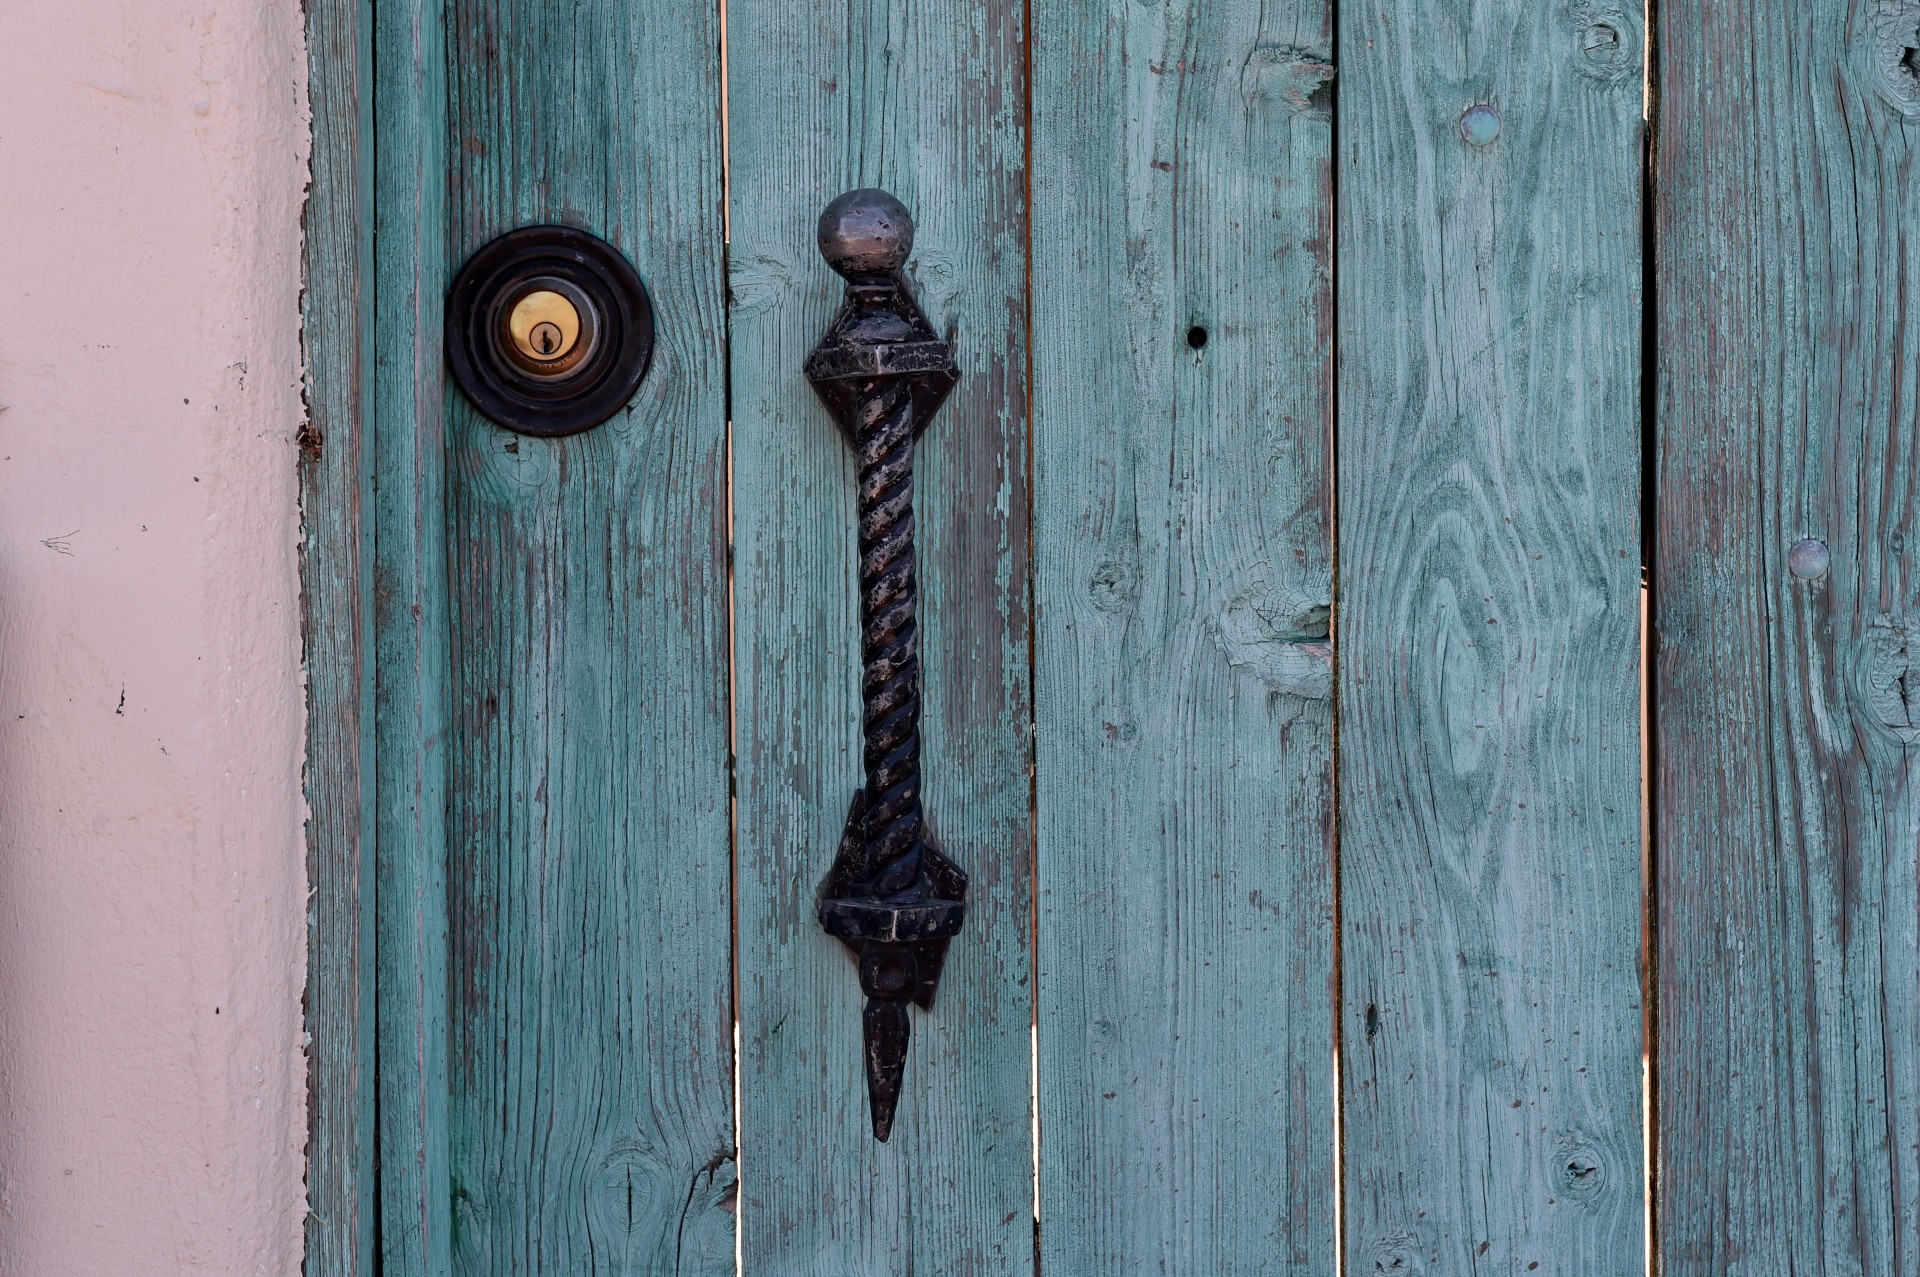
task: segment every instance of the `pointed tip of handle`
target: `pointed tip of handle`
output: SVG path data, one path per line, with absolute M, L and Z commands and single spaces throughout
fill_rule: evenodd
M 872 1128 L 876 1139 L 885 1143 L 889 1138 L 901 1090 L 910 1031 L 907 1009 L 904 1002 L 869 998 L 863 1017 L 863 1027 Z
M 818 244 L 823 257 L 834 270 L 846 277 L 886 274 L 899 270 L 906 262 L 914 242 L 914 222 L 904 205 L 892 195 L 875 188 L 862 188 L 845 193 L 831 202 L 821 214 L 818 231 Z

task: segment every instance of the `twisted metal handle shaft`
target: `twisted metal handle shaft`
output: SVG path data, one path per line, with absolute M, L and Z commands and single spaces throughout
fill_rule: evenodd
M 881 383 L 860 408 L 857 435 L 859 458 L 859 542 L 862 633 L 865 791 L 868 795 L 866 851 L 875 894 L 886 896 L 910 889 L 920 875 L 922 832 L 919 723 L 920 707 L 916 616 L 917 596 L 912 512 L 914 423 L 912 399 L 903 385 Z
M 846 301 L 806 364 L 807 379 L 858 450 L 859 462 L 858 542 L 862 623 L 864 786 L 853 798 L 838 854 L 823 886 L 819 915 L 823 929 L 843 942 L 856 957 L 866 1006 L 862 1017 L 872 1132 L 884 1142 L 892 1131 L 910 1038 L 909 1001 L 930 1010 L 948 944 L 963 923 L 966 876 L 932 841 L 922 812 L 913 508 L 914 441 L 958 380 L 952 354 L 918 309 L 900 272 L 911 248 L 913 227 L 905 208 L 884 192 L 859 189 L 835 200 L 821 216 L 820 245 L 823 256 L 848 282 Z

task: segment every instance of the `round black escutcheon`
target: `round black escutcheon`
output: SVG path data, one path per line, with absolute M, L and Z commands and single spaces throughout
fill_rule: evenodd
M 474 253 L 456 275 L 447 302 L 446 337 L 449 364 L 462 393 L 486 416 L 501 426 L 527 435 L 555 437 L 582 432 L 610 418 L 629 401 L 648 370 L 655 340 L 650 298 L 635 269 L 615 247 L 589 233 L 567 226 L 539 225 L 508 231 Z

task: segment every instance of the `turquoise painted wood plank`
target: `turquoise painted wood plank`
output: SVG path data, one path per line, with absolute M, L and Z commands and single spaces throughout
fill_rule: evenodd
M 1914 785 L 1920 586 L 1912 558 L 1920 493 L 1920 234 L 1920 4 L 1824 5 L 1738 0 L 1666 11 L 1659 52 L 1658 516 L 1656 572 L 1658 764 L 1660 1253 L 1674 1277 L 1797 1273 L 1841 1277 L 1915 1272 L 1920 1258 L 1920 792 Z M 1793 554 L 1803 538 L 1825 544 L 1826 571 L 1812 548 Z
M 373 286 L 373 151 L 371 131 L 371 15 L 361 0 L 316 0 L 305 12 L 314 153 L 303 229 L 308 265 L 302 312 L 308 419 L 300 437 L 303 622 L 307 684 L 309 955 L 306 998 L 309 1122 L 305 1272 L 311 1277 L 358 1277 L 372 1272 L 377 1223 L 375 1204 L 372 805 L 366 800 L 375 716 L 367 694 L 370 542 L 366 530 Z
M 1642 24 L 1639 6 L 1448 2 L 1341 8 L 1339 113 L 1339 669 L 1345 1255 L 1348 1272 L 1639 1274 L 1644 1268 L 1643 1218 L 1639 664 Z
M 1331 584 L 1331 30 L 1325 3 L 1081 0 L 1034 8 L 1033 257 L 1041 1267 L 1047 1274 L 1328 1274 L 1334 1269 L 1332 710 L 1328 622 Z
M 1025 348 L 1024 65 L 1022 6 L 1015 0 L 851 0 L 810 5 L 734 0 L 729 5 L 738 833 L 743 1251 L 747 1274 L 830 1273 L 840 1277 L 1030 1273 L 1032 1267 L 1030 869 Z M 800 374 L 844 291 L 815 248 L 817 216 L 830 198 L 862 184 L 887 188 L 911 208 L 920 228 L 909 271 L 931 321 L 954 345 L 963 378 L 917 449 L 916 488 L 926 805 L 944 849 L 972 873 L 966 929 L 953 945 L 933 1013 L 915 1013 L 904 1100 L 890 1144 L 870 1138 L 860 1052 L 861 997 L 853 964 L 814 922 L 815 894 L 833 856 L 860 773 L 852 453 Z
M 558 440 L 517 437 L 451 400 L 447 463 L 451 650 L 448 825 L 450 1094 L 448 1108 L 454 1273 L 514 1275 L 716 1274 L 733 1272 L 732 988 L 728 762 L 724 296 L 718 9 L 594 0 L 558 8 L 541 0 L 456 0 L 448 29 L 452 249 L 456 262 L 511 227 L 549 221 L 577 225 L 608 239 L 635 264 L 652 293 L 658 338 L 650 372 L 628 409 L 587 433 Z
M 378 1137 L 379 1245 L 385 1272 L 440 1277 L 450 1270 L 447 1142 L 445 809 L 448 656 L 444 500 L 446 382 L 441 334 L 442 300 L 448 276 L 445 50 L 440 7 L 425 0 L 403 0 L 377 9 L 374 30 L 375 149 L 372 457 L 374 473 L 371 635 L 376 726 L 370 790 L 374 800 Z

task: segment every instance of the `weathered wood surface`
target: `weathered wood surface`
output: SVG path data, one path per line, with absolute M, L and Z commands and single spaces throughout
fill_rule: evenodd
M 1332 701 L 1327 632 L 1331 582 L 1331 29 L 1321 0 L 1264 5 L 1087 0 L 1034 8 L 1033 252 L 1041 1259 L 1047 1274 L 1329 1274 L 1334 1264 Z
M 1030 1115 L 1031 920 L 1026 477 L 1023 5 L 1014 0 L 864 0 L 799 6 L 777 0 L 734 0 L 728 5 L 738 826 L 737 856 L 744 1260 L 748 1274 L 831 1273 L 839 1277 L 1031 1273 L 1033 1248 Z M 871 1139 L 861 1062 L 861 997 L 853 964 L 815 922 L 815 902 L 860 778 L 854 468 L 851 450 L 802 377 L 802 365 L 844 292 L 814 245 L 818 214 L 831 197 L 861 185 L 886 188 L 911 208 L 919 227 L 909 273 L 933 325 L 953 343 L 962 373 L 958 388 L 922 439 L 915 467 L 928 820 L 948 853 L 972 874 L 966 928 L 953 945 L 932 1014 L 916 1012 L 900 1116 L 888 1145 Z
M 1641 20 L 1638 6 L 1449 3 L 1342 7 L 1339 38 L 1339 671 L 1346 1268 L 1348 1272 L 1621 1274 L 1642 1272 L 1640 747 L 1638 701 Z M 1478 103 L 1498 110 L 1499 136 L 1482 146 L 1465 139 L 1461 114 Z
M 1920 498 L 1920 222 L 1920 4 L 1886 2 L 1830 6 L 1742 0 L 1665 11 L 1659 63 L 1658 517 L 1656 573 L 1658 758 L 1660 1251 L 1673 1277 L 1799 1273 L 1838 1277 L 1913 1273 L 1920 1261 L 1920 796 L 1914 772 L 1919 735 L 1920 589 L 1913 567 L 1916 503 Z M 1832 566 L 1812 580 L 1794 575 L 1788 553 L 1804 537 L 1825 542 Z
M 373 152 L 371 133 L 371 22 L 357 0 L 317 0 L 306 9 L 314 158 L 303 231 L 309 266 L 302 308 L 308 420 L 301 435 L 302 593 L 307 688 L 309 955 L 306 995 L 309 1125 L 305 1270 L 309 1277 L 361 1277 L 372 1272 L 376 1231 L 374 1155 L 373 878 L 365 787 L 374 715 L 366 697 L 368 573 L 366 431 L 372 392 Z
M 446 395 L 440 313 L 448 274 L 445 190 L 448 169 L 444 32 L 438 7 L 424 0 L 404 0 L 378 9 L 374 28 L 375 262 L 373 397 L 370 448 L 373 463 L 372 674 L 376 721 L 373 759 L 363 761 L 363 778 L 374 800 L 379 1229 L 383 1271 L 439 1277 L 448 1271 L 450 1232 L 447 1147 L 445 808 L 447 705 L 447 606 L 444 509 Z
M 633 262 L 652 292 L 658 338 L 650 372 L 629 408 L 590 432 L 557 441 L 520 437 L 489 423 L 458 397 L 451 401 L 446 458 L 451 660 L 448 756 L 449 1030 L 448 1169 L 454 1227 L 452 1271 L 477 1276 L 733 1272 L 732 990 L 728 767 L 724 293 L 717 11 L 712 7 L 594 0 L 557 9 L 542 0 L 456 0 L 448 24 L 451 261 L 512 227 L 552 220 L 604 236 Z

